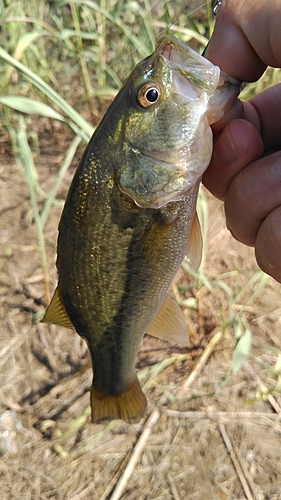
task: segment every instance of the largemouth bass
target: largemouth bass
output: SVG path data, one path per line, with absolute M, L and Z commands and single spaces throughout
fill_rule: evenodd
M 147 403 L 138 381 L 134 366 L 140 343 L 146 332 L 174 342 L 188 344 L 188 335 L 182 313 L 176 302 L 168 293 L 177 271 L 186 254 L 196 268 L 199 264 L 201 256 L 201 234 L 195 210 L 198 189 L 202 174 L 209 164 L 212 152 L 212 134 L 210 125 L 219 120 L 239 93 L 239 83 L 229 78 L 215 66 L 172 36 L 159 40 L 154 53 L 138 64 L 126 81 L 96 130 L 85 151 L 75 174 L 65 204 L 59 226 L 57 265 L 58 273 L 58 285 L 43 321 L 73 328 L 86 340 L 90 351 L 94 374 L 91 396 L 92 422 L 100 422 L 106 419 L 122 419 L 130 423 L 137 421 L 144 415 Z

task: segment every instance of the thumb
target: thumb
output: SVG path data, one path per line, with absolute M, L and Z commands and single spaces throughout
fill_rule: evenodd
M 257 128 L 248 121 L 240 119 L 237 119 L 230 122 L 216 138 L 215 136 L 214 148 L 212 158 L 210 164 L 203 177 L 203 183 L 211 193 L 219 199 L 224 200 L 227 192 L 232 181 L 236 174 L 250 163 L 260 157 L 263 151 L 263 142 Z

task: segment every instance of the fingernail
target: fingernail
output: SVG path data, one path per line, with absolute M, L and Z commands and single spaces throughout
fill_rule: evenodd
M 228 164 L 233 163 L 237 160 L 238 156 L 237 152 L 227 125 L 222 132 L 214 147 L 213 158 L 220 164 Z

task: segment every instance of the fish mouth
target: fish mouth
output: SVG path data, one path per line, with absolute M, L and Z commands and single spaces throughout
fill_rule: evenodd
M 227 75 L 216 66 L 196 52 L 172 35 L 168 35 L 159 39 L 156 46 L 156 50 L 163 58 L 168 66 L 173 72 L 173 84 L 175 88 L 180 88 L 182 93 L 182 83 L 180 86 L 178 80 L 182 77 L 190 83 L 194 87 L 194 91 L 199 95 L 202 91 L 207 92 L 211 92 L 225 85 L 241 85 L 241 82 Z

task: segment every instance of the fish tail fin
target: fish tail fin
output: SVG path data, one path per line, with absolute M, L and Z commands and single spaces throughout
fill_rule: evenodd
M 140 386 L 140 385 L 137 375 L 131 386 L 125 391 L 117 395 L 105 395 L 99 392 L 92 385 L 91 392 L 91 397 L 92 423 L 101 423 L 102 421 L 109 420 L 121 419 L 129 423 L 136 423 L 142 418 L 145 413 L 147 405 L 147 400 Z

